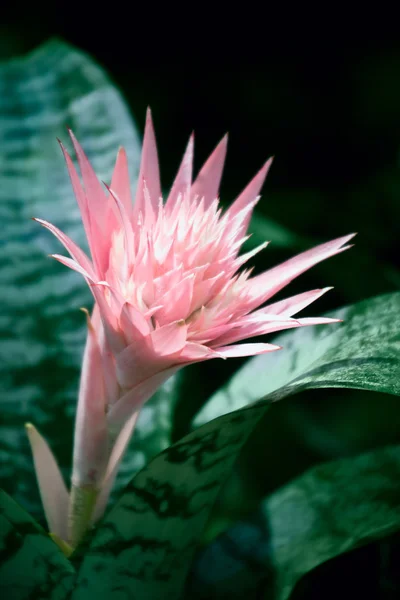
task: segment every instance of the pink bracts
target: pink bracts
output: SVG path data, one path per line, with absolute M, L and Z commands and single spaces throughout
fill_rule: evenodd
M 251 337 L 296 327 L 335 322 L 326 318 L 292 318 L 330 288 L 314 290 L 264 306 L 273 296 L 296 277 L 317 263 L 349 248 L 347 244 L 353 235 L 342 237 L 303 253 L 255 277 L 244 266 L 250 258 L 265 247 L 266 243 L 246 254 L 239 255 L 250 219 L 271 163 L 271 158 L 226 211 L 219 208 L 218 193 L 226 152 L 227 137 L 219 143 L 193 182 L 192 178 L 193 136 L 189 141 L 179 170 L 167 199 L 163 202 L 154 132 L 150 112 L 147 116 L 140 171 L 135 198 L 132 203 L 126 155 L 123 149 L 119 151 L 110 187 L 101 185 L 74 135 L 70 133 L 80 167 L 83 185 L 65 148 L 61 144 L 82 216 L 91 254 L 91 259 L 67 236 L 53 225 L 41 219 L 36 219 L 57 237 L 69 252 L 71 259 L 55 253 L 54 258 L 80 273 L 89 285 L 95 300 L 95 309 L 88 319 L 88 336 L 84 358 L 76 423 L 72 483 L 74 488 L 96 490 L 94 519 L 102 515 L 119 464 L 134 427 L 140 408 L 164 381 L 184 365 L 211 359 L 254 355 L 279 350 L 278 346 L 267 343 L 236 343 Z M 30 435 L 44 506 L 51 504 L 52 495 L 65 496 L 62 480 L 52 484 L 41 472 L 37 448 L 45 443 L 32 428 Z M 63 539 L 72 538 L 66 529 L 66 518 L 52 516 L 46 509 L 50 529 Z M 54 459 L 45 451 L 47 470 Z M 58 504 L 65 513 L 66 500 Z

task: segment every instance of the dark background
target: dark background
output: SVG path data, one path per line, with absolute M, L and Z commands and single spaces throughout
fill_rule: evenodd
M 24 7 L 5 2 L 0 27 L 0 60 L 29 51 L 48 38 L 58 36 L 87 52 L 106 69 L 121 90 L 142 133 L 146 107 L 151 106 L 156 129 L 164 189 L 170 186 L 190 132 L 196 130 L 196 169 L 227 130 L 230 135 L 228 158 L 221 190 L 222 202 L 229 203 L 270 155 L 276 156 L 258 210 L 273 231 L 277 224 L 296 234 L 285 243 L 272 244 L 255 265 L 263 269 L 314 243 L 358 231 L 355 248 L 306 274 L 290 288 L 292 293 L 333 284 L 336 289 L 320 301 L 313 314 L 400 288 L 399 222 L 400 218 L 400 41 L 394 16 L 384 15 L 362 11 L 353 18 L 328 6 L 323 13 L 293 11 L 289 5 L 276 11 L 277 6 L 242 4 L 237 8 L 193 3 L 185 6 L 122 6 L 120 2 L 90 7 L 72 1 L 48 8 L 43 3 Z M 400 422 L 397 399 L 383 395 L 335 390 L 331 392 L 310 392 L 273 408 L 250 443 L 217 509 L 224 528 L 228 512 L 232 520 L 254 509 L 260 497 L 317 462 L 399 440 Z M 203 400 L 237 368 L 241 361 L 231 361 L 230 365 L 211 364 L 202 384 Z M 195 402 L 182 405 L 174 436 L 183 434 L 196 408 Z
M 326 12 L 266 4 L 250 4 L 236 8 L 222 4 L 94 6 L 77 2 L 25 5 L 7 2 L 2 5 L 0 59 L 25 53 L 50 37 L 58 36 L 86 51 L 107 70 L 126 98 L 139 129 L 143 129 L 146 106 L 151 106 L 156 127 L 164 189 L 170 185 L 191 130 L 196 131 L 196 168 L 200 165 L 226 130 L 230 135 L 229 153 L 221 193 L 224 203 L 232 199 L 271 154 L 276 157 L 259 208 L 260 213 L 308 239 L 321 240 L 358 230 L 357 249 L 348 257 L 335 260 L 339 270 L 348 261 L 355 264 L 340 278 L 341 288 L 332 295 L 332 306 L 399 287 L 398 225 L 400 214 L 399 200 L 400 68 L 400 42 L 394 17 L 383 11 L 355 13 Z
M 49 37 L 59 36 L 89 53 L 104 66 L 121 89 L 131 108 L 139 128 L 143 129 L 146 106 L 150 105 L 153 111 L 160 151 L 164 186 L 170 185 L 190 131 L 196 131 L 196 166 L 200 164 L 226 131 L 230 132 L 230 145 L 222 198 L 229 199 L 242 188 L 267 157 L 273 154 L 276 158 L 260 208 L 263 213 L 301 234 L 323 238 L 353 230 L 360 231 L 359 244 L 369 247 L 375 258 L 396 262 L 399 204 L 397 200 L 400 115 L 400 42 L 395 23 L 390 28 L 390 14 L 385 15 L 385 24 L 379 28 L 379 14 L 365 12 L 352 22 L 351 15 L 309 11 L 264 4 L 249 4 L 236 8 L 215 4 L 142 6 L 107 3 L 104 7 L 75 2 L 24 5 L 7 2 L 2 4 L 0 54 L 3 58 L 28 51 Z
M 195 168 L 199 167 L 225 132 L 229 131 L 230 141 L 221 197 L 224 203 L 230 202 L 271 154 L 276 156 L 257 210 L 264 219 L 272 244 L 255 262 L 257 269 L 265 268 L 312 244 L 357 230 L 356 247 L 303 275 L 289 290 L 293 293 L 327 285 L 336 286 L 310 313 L 316 314 L 375 295 L 400 288 L 399 220 L 400 212 L 399 138 L 400 134 L 400 42 L 394 16 L 380 11 L 352 14 L 329 10 L 317 12 L 300 7 L 248 4 L 237 7 L 214 4 L 166 5 L 124 5 L 118 2 L 95 6 L 76 2 L 26 5 L 7 2 L 2 5 L 0 56 L 2 60 L 28 52 L 55 35 L 87 52 L 106 69 L 123 94 L 142 133 L 146 107 L 151 106 L 156 129 L 164 190 L 171 184 L 190 132 L 195 129 L 196 143 Z M 400 424 L 396 402 L 385 396 L 335 391 L 325 393 L 324 403 L 314 401 L 320 393 L 311 392 L 272 410 L 255 451 L 269 460 L 267 489 L 273 489 L 315 461 L 361 450 L 396 439 Z M 241 364 L 239 360 L 207 365 L 208 376 L 201 381 L 203 401 Z M 175 436 L 182 435 L 196 409 L 196 401 L 181 406 Z M 330 438 L 325 447 L 303 448 L 309 444 L 307 426 L 319 430 L 319 439 Z M 278 243 L 279 226 L 284 227 L 284 242 Z M 261 451 L 268 433 L 270 429 L 270 447 Z M 274 463 L 275 451 L 280 453 L 279 469 Z M 292 434 L 299 410 L 302 415 Z M 286 420 L 292 422 L 285 434 Z

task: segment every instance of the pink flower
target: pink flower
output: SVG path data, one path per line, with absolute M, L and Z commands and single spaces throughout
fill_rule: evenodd
M 37 219 L 63 243 L 72 258 L 57 255 L 53 257 L 80 273 L 90 286 L 96 302 L 92 317 L 88 319 L 88 336 L 83 365 L 76 426 L 72 483 L 77 487 L 92 486 L 101 491 L 97 500 L 96 517 L 102 514 L 119 463 L 132 432 L 140 408 L 166 379 L 185 365 L 210 359 L 248 356 L 275 351 L 280 347 L 267 343 L 235 343 L 253 337 L 285 329 L 336 321 L 328 318 L 292 318 L 296 314 L 331 288 L 313 290 L 260 308 L 293 279 L 317 263 L 350 247 L 346 244 L 354 235 L 342 237 L 303 253 L 255 277 L 250 277 L 251 269 L 241 269 L 253 255 L 264 249 L 267 243 L 243 255 L 239 254 L 253 210 L 271 163 L 271 158 L 225 212 L 219 207 L 218 192 L 226 153 L 227 137 L 223 138 L 192 183 L 193 136 L 189 142 L 168 198 L 163 203 L 155 138 L 150 112 L 147 116 L 139 178 L 134 203 L 131 197 L 126 154 L 122 148 L 118 154 L 110 188 L 103 189 L 76 138 L 70 133 L 79 163 L 83 185 L 66 150 L 62 147 L 87 236 L 92 260 L 67 236 L 49 222 Z

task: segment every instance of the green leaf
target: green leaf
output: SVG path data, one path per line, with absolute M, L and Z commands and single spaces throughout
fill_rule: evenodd
M 189 597 L 194 599 L 251 598 L 257 586 L 264 578 L 265 598 L 272 600 L 287 600 L 301 577 L 323 563 L 339 555 L 374 541 L 382 539 L 400 530 L 400 445 L 381 449 L 357 456 L 319 465 L 270 496 L 263 504 L 258 514 L 250 521 L 237 525 L 221 536 L 201 553 L 190 580 Z
M 280 351 L 251 359 L 234 376 L 226 385 L 214 395 L 200 412 L 194 422 L 197 426 L 230 411 L 239 409 L 264 397 L 271 402 L 306 389 L 317 388 L 355 388 L 400 395 L 400 292 L 369 299 L 334 312 L 328 315 L 342 319 L 344 323 L 298 329 L 278 336 L 271 341 L 283 347 Z
M 154 600 L 179 598 L 197 542 L 222 483 L 232 467 L 238 453 L 267 407 L 261 405 L 254 408 L 223 416 L 192 433 L 168 448 L 147 465 L 131 482 L 122 497 L 100 524 L 83 556 L 76 589 L 71 599 L 82 600 L 91 595 L 99 600 L 121 596 L 132 597 L 138 600 L 150 598 Z
M 27 56 L 0 64 L 0 116 L 4 135 L 0 149 L 0 216 L 2 224 L 2 261 L 0 267 L 0 290 L 2 301 L 0 368 L 1 423 L 0 428 L 0 485 L 35 516 L 44 519 L 24 427 L 25 421 L 33 422 L 41 431 L 57 457 L 66 481 L 70 478 L 73 430 L 81 363 L 86 334 L 86 322 L 79 308 L 92 306 L 92 297 L 83 279 L 46 255 L 60 250 L 58 241 L 30 218 L 34 215 L 53 222 L 83 247 L 87 246 L 79 212 L 64 161 L 56 139 L 60 138 L 68 145 L 67 126 L 71 127 L 87 153 L 100 179 L 109 182 L 119 145 L 127 149 L 132 183 L 136 180 L 139 165 L 140 145 L 135 125 L 119 92 L 102 69 L 87 55 L 60 40 L 51 40 Z M 153 457 L 171 443 L 175 405 L 185 394 L 181 385 L 191 373 L 178 374 L 164 385 L 141 411 L 134 435 L 120 469 L 115 490 L 120 489 Z M 186 420 L 185 427 L 192 417 L 191 413 Z
M 120 94 L 103 70 L 88 56 L 60 40 L 51 40 L 30 54 L 0 64 L 0 114 L 2 138 L 0 149 L 0 215 L 2 230 L 1 239 L 0 290 L 2 307 L 0 327 L 0 395 L 1 399 L 0 454 L 0 485 L 35 516 L 43 516 L 23 423 L 30 420 L 40 429 L 54 451 L 65 475 L 69 479 L 74 418 L 76 407 L 79 376 L 86 333 L 85 319 L 79 309 L 83 306 L 91 307 L 93 303 L 89 289 L 81 277 L 48 258 L 48 254 L 63 251 L 53 236 L 30 219 L 34 216 L 44 218 L 54 223 L 86 249 L 86 242 L 79 212 L 63 157 L 56 138 L 60 138 L 68 145 L 67 126 L 71 127 L 87 153 L 101 179 L 109 182 L 119 145 L 125 146 L 129 157 L 132 181 L 137 177 L 140 147 L 136 128 Z
M 0 592 L 5 599 L 11 597 L 16 600 L 35 598 L 48 598 L 54 600 L 62 600 L 67 598 L 72 590 L 75 573 L 74 569 L 57 546 L 40 526 L 19 506 L 4 492 L 0 490 Z
M 246 440 L 272 401 L 310 387 L 358 387 L 400 394 L 400 368 L 399 335 L 394 325 L 400 314 L 400 293 L 369 300 L 341 311 L 346 323 L 329 328 L 298 331 L 286 337 L 289 347 L 280 372 L 276 364 L 265 374 L 265 365 L 257 363 L 256 371 L 248 373 L 241 389 L 248 392 L 236 401 L 232 388 L 229 396 L 222 394 L 222 405 L 210 404 L 206 416 L 235 409 L 198 429 L 167 449 L 146 466 L 131 482 L 121 499 L 105 518 L 96 531 L 83 558 L 78 585 L 72 600 L 80 600 L 90 593 L 100 599 L 123 593 L 139 599 L 179 598 L 194 551 L 218 492 Z M 264 400 L 250 407 L 238 408 L 262 396 Z M 270 382 L 272 372 L 278 378 L 274 386 Z M 270 395 L 265 394 L 266 381 L 270 386 Z M 252 359 L 245 369 L 254 364 Z M 228 405 L 226 398 L 234 402 Z M 306 345 L 304 335 L 309 337 Z

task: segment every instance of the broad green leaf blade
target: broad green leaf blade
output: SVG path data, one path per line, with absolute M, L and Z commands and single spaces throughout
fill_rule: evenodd
M 68 598 L 73 586 L 75 572 L 71 564 L 41 527 L 19 506 L 4 492 L 0 490 L 0 591 L 1 597 L 19 600 L 35 598 L 48 598 L 54 600 L 62 600 Z
M 42 514 L 31 458 L 23 425 L 29 420 L 41 430 L 55 454 L 67 481 L 70 475 L 71 449 L 79 376 L 86 331 L 85 319 L 78 309 L 82 306 L 92 307 L 91 294 L 82 278 L 46 256 L 61 250 L 55 238 L 32 220 L 34 216 L 44 218 L 54 223 L 85 248 L 86 243 L 78 207 L 73 194 L 66 167 L 56 137 L 60 138 L 68 145 L 67 126 L 71 127 L 87 153 L 101 179 L 109 182 L 119 145 L 126 147 L 133 182 L 137 175 L 140 153 L 139 139 L 132 119 L 119 92 L 101 68 L 85 54 L 59 40 L 52 40 L 26 56 L 0 64 L 0 215 L 2 231 L 1 238 L 0 290 L 2 307 L 0 327 L 0 395 L 1 399 L 0 456 L 0 485 L 37 517 Z
M 226 415 L 194 432 L 167 449 L 153 460 L 132 480 L 123 496 L 101 523 L 83 556 L 77 586 L 71 600 L 82 600 L 93 595 L 97 600 L 124 597 L 159 600 L 180 598 L 188 568 L 198 541 L 218 492 L 248 436 L 267 409 L 265 404 L 236 413 Z
M 341 324 L 318 326 L 295 330 L 281 335 L 271 341 L 283 347 L 281 351 L 251 359 L 234 376 L 227 385 L 216 393 L 200 412 L 194 421 L 195 425 L 200 425 L 227 412 L 241 408 L 263 398 L 274 401 L 309 388 L 356 388 L 400 395 L 400 293 L 393 293 L 366 300 L 328 315 L 344 320 Z
M 288 359 L 275 387 L 268 396 L 257 387 L 258 398 L 264 394 L 264 399 L 251 407 L 242 408 L 211 421 L 166 450 L 148 465 L 129 484 L 127 492 L 101 523 L 91 542 L 89 551 L 84 555 L 79 577 L 79 584 L 73 600 L 80 600 L 89 592 L 106 599 L 118 593 L 131 594 L 136 598 L 179 598 L 192 555 L 217 494 L 244 443 L 272 401 L 310 387 L 361 387 L 367 389 L 383 390 L 395 394 L 400 394 L 399 366 L 400 362 L 399 335 L 392 326 L 400 312 L 400 293 L 370 300 L 342 311 L 348 318 L 334 335 L 327 327 L 318 329 L 326 334 L 318 335 L 308 332 L 310 345 L 295 344 L 293 335 Z M 247 390 L 263 379 L 263 369 L 260 365 L 246 380 Z M 304 331 L 295 332 L 304 341 Z M 221 412 L 226 412 L 228 404 L 224 404 Z M 240 399 L 244 405 L 249 396 Z M 241 404 L 237 404 L 229 407 L 239 409 Z M 277 373 L 273 368 L 269 373 Z
M 254 597 L 255 583 L 260 585 L 264 570 L 264 586 L 267 590 L 265 596 L 270 600 L 287 600 L 299 579 L 319 565 L 339 555 L 374 541 L 382 539 L 400 530 L 400 445 L 348 458 L 319 465 L 272 495 L 263 504 L 258 514 L 249 522 L 239 524 L 222 535 L 202 552 L 194 568 L 188 589 L 188 597 L 195 599 L 206 598 L 212 599 Z M 250 572 L 255 576 L 251 581 Z

